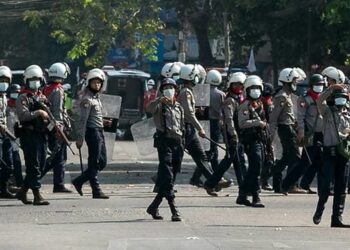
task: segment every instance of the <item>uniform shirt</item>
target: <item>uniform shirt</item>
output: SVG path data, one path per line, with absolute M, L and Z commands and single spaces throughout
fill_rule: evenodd
M 16 110 L 19 122 L 23 122 L 32 121 L 38 117 L 37 112 L 34 110 L 30 110 L 29 104 L 30 105 L 29 97 L 34 98 L 38 101 L 41 102 L 46 102 L 46 97 L 39 92 L 33 93 L 29 90 L 20 94 L 16 101 Z
M 195 101 L 194 96 L 192 90 L 186 87 L 185 87 L 181 89 L 179 94 L 177 100 L 183 108 L 184 110 L 184 119 L 186 123 L 189 123 L 193 125 L 197 130 L 201 130 L 202 128 L 201 124 L 200 124 L 195 115 Z
M 2 125 L 6 125 L 7 123 L 6 115 L 7 105 L 7 99 L 5 94 L 1 93 L 0 96 L 0 124 Z
M 165 104 L 160 101 L 160 98 L 157 98 L 149 103 L 146 109 L 146 111 L 152 114 L 157 130 L 167 134 L 171 137 L 175 136 L 179 137 L 183 136 L 184 117 L 184 113 L 183 109 L 177 101 L 172 105 Z
M 272 137 L 274 136 L 276 129 L 279 124 L 286 125 L 294 125 L 296 121 L 293 110 L 293 103 L 291 98 L 291 94 L 287 94 L 285 90 L 281 89 L 276 95 L 273 100 L 273 108 L 271 112 L 269 117 L 270 127 L 270 133 Z
M 346 110 L 342 111 L 337 110 L 333 107 L 328 106 L 326 102 L 327 98 L 331 96 L 332 91 L 328 89 L 324 92 L 323 92 L 317 100 L 317 104 L 319 108 L 320 112 L 323 117 L 323 128 L 324 142 L 324 146 L 336 146 L 339 142 L 337 134 L 337 130 L 340 140 L 347 138 L 346 137 L 344 131 L 346 128 L 350 128 L 350 118 Z M 335 122 L 334 124 L 333 114 L 334 113 Z M 336 131 L 335 123 L 338 127 Z
M 80 107 L 80 117 L 78 121 L 77 128 L 77 136 L 78 140 L 82 140 L 84 138 L 85 134 L 86 128 L 103 128 L 103 127 L 102 104 L 99 98 L 99 94 L 98 93 L 96 94 L 92 93 L 89 89 L 85 89 L 85 90 L 81 98 Z
M 236 130 L 235 123 L 237 123 L 233 120 L 236 119 L 235 114 L 237 111 L 238 113 L 238 108 L 239 104 L 238 103 L 232 96 L 226 98 L 223 104 L 223 108 L 222 108 L 224 116 L 223 119 L 225 125 L 227 130 L 228 134 L 238 141 L 237 131 Z
M 298 133 L 299 133 L 304 136 L 305 134 L 305 127 L 306 129 L 307 127 L 308 131 L 314 130 L 311 132 L 323 132 L 323 119 L 321 115 L 318 111 L 316 102 L 313 100 L 311 96 L 307 95 L 298 98 L 298 110 L 297 115 L 298 129 Z
M 50 104 L 49 108 L 56 121 L 62 121 L 63 119 L 64 105 L 64 91 L 60 83 L 50 83 L 43 91 L 44 95 L 46 96 L 48 101 Z
M 216 87 L 211 87 L 210 92 L 210 98 L 209 115 L 209 119 L 216 120 L 220 120 L 222 117 L 222 107 L 225 97 L 225 93 L 220 90 Z
M 262 120 L 255 108 L 253 108 L 249 100 L 245 100 L 238 108 L 238 120 L 239 128 L 241 129 L 245 129 L 257 127 L 260 127 L 260 123 Z M 256 108 L 260 108 L 263 113 L 263 107 L 261 102 L 260 105 Z M 252 118 L 252 112 L 255 113 Z

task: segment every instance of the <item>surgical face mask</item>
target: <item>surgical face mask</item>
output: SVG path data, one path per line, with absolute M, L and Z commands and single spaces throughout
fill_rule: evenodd
M 253 99 L 258 99 L 261 95 L 261 90 L 259 89 L 251 89 L 249 92 L 249 96 Z
M 150 90 L 153 89 L 154 86 L 152 85 L 148 85 L 148 89 Z
M 315 93 L 319 93 L 323 92 L 323 85 L 314 85 L 312 88 Z
M 10 98 L 13 99 L 17 99 L 19 94 L 20 93 L 10 93 Z
M 163 90 L 163 94 L 164 96 L 169 98 L 173 98 L 175 94 L 175 89 L 171 88 L 173 89 L 165 89 Z
M 335 100 L 335 105 L 338 106 L 342 106 L 346 105 L 347 101 L 347 99 L 343 97 L 337 97 L 339 98 L 335 98 L 334 102 Z
M 180 78 L 179 75 L 173 75 L 172 78 L 175 82 L 176 81 Z
M 0 92 L 6 92 L 7 89 L 9 85 L 7 82 L 0 82 Z
M 29 88 L 33 90 L 38 90 L 40 88 L 41 84 L 40 80 L 31 80 L 33 81 L 29 81 Z
M 293 83 L 292 82 L 291 87 L 292 91 L 296 91 L 297 89 L 297 85 Z

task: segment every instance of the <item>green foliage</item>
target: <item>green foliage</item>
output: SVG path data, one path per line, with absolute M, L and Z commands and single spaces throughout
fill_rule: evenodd
M 64 0 L 64 4 L 61 7 L 60 14 L 53 17 L 50 21 L 50 25 L 52 29 L 51 35 L 60 43 L 65 44 L 71 44 L 71 48 L 66 55 L 73 60 L 83 57 L 87 57 L 85 64 L 89 66 L 95 66 L 102 65 L 105 57 L 113 42 L 119 34 L 124 33 L 129 40 L 123 42 L 134 48 L 138 48 L 147 56 L 152 59 L 156 52 L 156 41 L 153 39 L 144 39 L 137 42 L 132 39 L 137 32 L 142 34 L 146 37 L 162 29 L 162 24 L 158 18 L 159 7 L 155 1 L 129 0 L 130 1 L 108 0 Z M 40 23 L 41 12 L 32 13 L 28 12 L 25 19 L 34 25 Z

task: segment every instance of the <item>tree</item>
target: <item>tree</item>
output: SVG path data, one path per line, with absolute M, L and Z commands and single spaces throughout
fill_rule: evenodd
M 100 66 L 103 62 L 108 50 L 115 41 L 117 36 L 122 33 L 130 38 L 130 45 L 141 50 L 145 56 L 150 58 L 154 57 L 157 40 L 151 37 L 155 32 L 161 30 L 163 26 L 158 17 L 159 8 L 156 1 L 148 0 L 130 0 L 126 1 L 114 0 L 65 0 L 57 7 L 58 15 L 51 15 L 50 11 L 26 11 L 26 19 L 33 25 L 39 26 L 44 20 L 48 21 L 52 29 L 51 34 L 60 44 L 68 44 L 70 48 L 67 54 L 68 58 L 74 60 L 82 57 L 86 57 L 85 64 L 92 66 Z M 139 41 L 134 41 L 135 33 L 139 33 L 143 35 L 143 39 Z

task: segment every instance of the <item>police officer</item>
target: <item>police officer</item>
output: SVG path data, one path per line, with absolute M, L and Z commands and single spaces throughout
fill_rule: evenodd
M 206 135 L 204 130 L 195 115 L 195 101 L 192 89 L 199 81 L 199 71 L 196 66 L 197 65 L 187 64 L 181 68 L 180 73 L 180 79 L 184 87 L 181 89 L 177 99 L 179 103 L 180 103 L 184 110 L 185 122 L 185 148 L 186 148 L 200 170 L 201 171 L 199 175 L 202 174 L 208 179 L 212 176 L 212 170 L 209 164 L 205 153 L 196 134 L 196 129 L 200 137 L 205 138 Z M 213 189 L 206 189 L 208 194 L 213 196 L 217 196 Z M 193 182 L 192 178 L 189 183 Z
M 222 78 L 220 72 L 216 70 L 210 70 L 207 75 L 206 79 L 206 83 L 210 85 L 210 104 L 208 113 L 210 122 L 210 132 L 211 138 L 214 142 L 218 143 L 221 132 L 220 126 L 220 122 L 222 119 L 222 106 L 224 102 L 225 98 L 225 93 L 218 89 L 218 86 L 222 83 Z M 207 156 L 211 163 L 212 168 L 214 172 L 217 170 L 219 164 L 218 161 L 218 148 L 216 143 L 210 142 L 210 150 L 206 152 Z
M 297 82 L 300 76 L 296 68 L 284 68 L 279 75 L 279 82 L 283 87 L 276 95 L 273 100 L 273 109 L 270 115 L 270 132 L 272 140 L 277 129 L 278 129 L 278 133 L 282 146 L 283 153 L 281 159 L 276 161 L 275 168 L 273 171 L 273 188 L 276 193 L 281 193 L 282 172 L 287 165 L 288 165 L 289 172 L 300 160 L 300 152 L 297 144 L 296 123 L 296 119 L 293 111 L 292 92 L 297 90 Z M 293 190 L 298 192 L 302 190 Z
M 21 89 L 20 85 L 16 84 L 11 84 L 7 90 L 8 94 L 7 117 L 8 128 L 14 135 L 14 127 L 16 123 L 17 121 L 18 123 L 18 118 L 16 110 L 16 101 L 18 98 Z M 12 147 L 12 158 L 13 168 L 14 182 L 16 187 L 20 187 L 23 185 L 22 164 L 19 149 L 19 139 L 15 140 L 17 141 L 11 141 Z
M 39 90 L 42 84 L 43 78 L 43 71 L 38 65 L 32 65 L 27 67 L 24 73 L 25 89 L 21 91 L 21 93 L 16 102 L 16 107 L 18 118 L 20 125 L 17 124 L 15 129 L 19 135 L 22 149 L 23 149 L 26 169 L 26 174 L 23 185 L 17 194 L 17 198 L 25 204 L 42 205 L 49 205 L 49 202 L 42 197 L 39 190 L 41 187 L 40 179 L 41 171 L 45 165 L 47 144 L 47 136 L 48 114 L 42 108 L 42 103 L 46 103 L 46 98 Z M 27 192 L 29 188 L 33 190 L 34 200 L 33 202 L 27 199 Z
M 315 224 L 319 224 L 321 220 L 322 214 L 329 196 L 331 176 L 334 176 L 334 186 L 333 209 L 331 220 L 331 227 L 350 227 L 350 225 L 346 225 L 342 223 L 342 214 L 344 210 L 346 195 L 346 187 L 348 179 L 349 170 L 347 165 L 348 159 L 343 156 L 337 149 L 337 145 L 343 140 L 349 138 L 350 132 L 350 118 L 347 112 L 346 105 L 349 100 L 348 94 L 343 84 L 334 84 L 321 94 L 317 101 L 317 105 L 324 120 L 323 125 L 324 144 L 323 159 L 319 175 L 319 179 L 318 194 L 319 198 L 315 213 L 313 217 L 313 221 Z M 329 100 L 327 105 L 327 99 Z
M 267 122 L 266 121 L 263 105 L 260 99 L 263 88 L 262 79 L 256 75 L 252 75 L 247 77 L 244 84 L 244 89 L 247 99 L 238 107 L 238 123 L 240 130 L 241 138 L 248 160 L 249 165 L 248 168 L 247 173 L 244 178 L 243 183 L 239 189 L 239 194 L 236 202 L 237 204 L 255 207 L 265 207 L 261 202 L 259 195 L 260 190 L 259 181 L 260 172 L 264 161 L 264 148 L 263 143 L 267 136 L 266 131 Z M 252 203 L 247 198 L 247 194 L 252 193 Z
M 241 72 L 236 72 L 230 77 L 229 82 L 229 87 L 227 95 L 224 101 L 222 109 L 223 119 L 223 133 L 224 139 L 227 149 L 224 159 L 222 159 L 218 167 L 214 172 L 212 177 L 206 181 L 205 186 L 211 188 L 215 188 L 219 182 L 226 171 L 228 170 L 232 163 L 233 163 L 237 181 L 239 187 L 243 184 L 243 174 L 244 172 L 242 168 L 244 163 L 241 161 L 241 157 L 244 162 L 244 155 L 243 146 L 239 151 L 239 140 L 237 131 L 238 129 L 238 107 L 243 100 L 243 85 L 246 78 L 245 74 Z
M 0 156 L 1 160 L 0 167 L 1 165 L 0 176 L 0 198 L 15 198 L 14 194 L 13 194 L 8 190 L 9 180 L 13 172 L 13 168 L 11 156 L 12 150 L 11 140 L 5 131 L 7 130 L 7 121 L 6 117 L 7 103 L 6 92 L 8 87 L 11 82 L 12 78 L 12 74 L 10 69 L 6 66 L 1 66 L 0 69 Z
M 318 169 L 322 162 L 322 150 L 323 136 L 322 132 L 323 126 L 323 121 L 322 117 L 319 113 L 316 103 L 317 99 L 323 91 L 324 85 L 325 84 L 323 76 L 319 74 L 315 74 L 310 77 L 309 85 L 309 89 L 305 95 L 298 98 L 298 109 L 297 120 L 298 124 L 297 133 L 297 140 L 299 145 L 303 146 L 303 150 L 301 160 L 287 175 L 283 181 L 282 186 L 284 192 L 287 192 L 290 187 L 305 173 L 300 183 L 300 187 L 308 191 L 308 193 L 316 193 L 310 189 L 310 185 Z
M 183 156 L 184 122 L 184 113 L 183 109 L 178 102 L 176 102 L 175 94 L 176 84 L 174 80 L 170 78 L 163 78 L 160 88 L 161 96 L 150 103 L 147 107 L 147 111 L 152 114 L 157 130 L 155 136 L 154 134 L 155 146 L 158 151 L 159 162 L 157 178 L 154 190 L 157 194 L 155 198 L 146 210 L 148 214 L 152 215 L 153 219 L 160 220 L 164 219 L 159 214 L 159 206 L 164 196 L 167 200 L 172 214 L 171 221 L 181 221 L 181 217 L 175 205 L 174 184 L 176 174 L 180 171 L 181 164 Z
M 57 62 L 51 65 L 48 71 L 48 80 L 47 85 L 43 88 L 43 93 L 47 98 L 47 99 L 50 104 L 49 108 L 56 121 L 58 122 L 60 127 L 64 130 L 65 125 L 63 118 L 66 112 L 64 107 L 65 101 L 65 95 L 62 86 L 63 81 L 65 80 L 70 72 L 68 65 L 64 63 Z M 57 139 L 54 133 L 50 133 L 48 139 L 48 146 L 51 152 L 51 156 L 47 160 L 45 168 L 43 171 L 42 175 L 46 174 L 50 169 L 53 169 L 53 193 L 71 193 L 72 191 L 66 188 L 64 184 L 65 164 L 67 156 L 67 145 L 61 140 Z
M 105 73 L 101 70 L 96 68 L 89 71 L 87 77 L 87 86 L 81 98 L 80 109 L 80 118 L 77 126 L 78 128 L 76 145 L 79 150 L 83 146 L 84 137 L 87 144 L 89 156 L 88 159 L 88 168 L 79 176 L 74 179 L 72 183 L 77 191 L 81 196 L 83 195 L 82 188 L 83 184 L 88 180 L 92 189 L 92 198 L 97 199 L 108 199 L 109 197 L 102 192 L 97 178 L 98 172 L 103 170 L 105 167 L 107 162 L 105 141 L 103 131 L 104 125 L 108 126 L 107 121 L 104 121 L 102 115 L 102 105 L 99 98 L 99 94 L 106 79 Z

